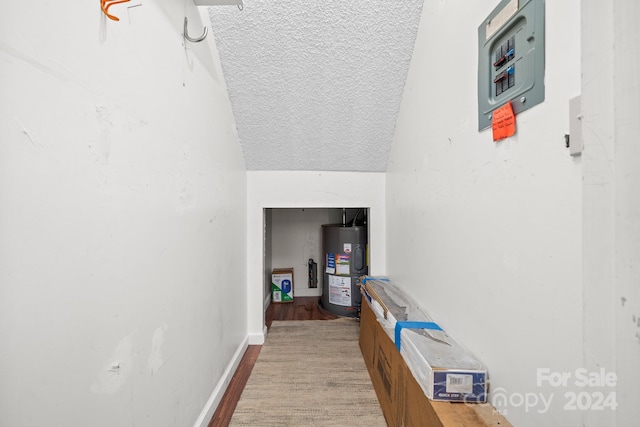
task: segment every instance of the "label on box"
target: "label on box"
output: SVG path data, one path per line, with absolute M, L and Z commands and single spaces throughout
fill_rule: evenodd
M 473 393 L 473 375 L 457 374 L 453 374 L 449 373 L 446 378 L 446 393 Z
M 468 403 L 477 402 L 486 402 L 486 393 L 485 372 L 462 372 L 440 371 L 435 371 L 433 374 L 433 400 L 454 401 L 463 401 Z

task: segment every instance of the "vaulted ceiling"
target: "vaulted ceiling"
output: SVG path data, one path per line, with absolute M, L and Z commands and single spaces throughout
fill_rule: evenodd
M 385 171 L 421 12 L 423 0 L 358 0 L 346 1 L 291 0 L 287 1 L 245 0 L 243 10 L 234 6 L 210 7 L 209 12 L 247 169 L 252 170 Z

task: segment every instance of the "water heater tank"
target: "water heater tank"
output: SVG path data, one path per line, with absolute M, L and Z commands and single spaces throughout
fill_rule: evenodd
M 356 317 L 361 303 L 361 294 L 356 282 L 360 276 L 368 274 L 367 255 L 367 226 L 345 226 L 338 224 L 328 224 L 322 226 L 322 241 L 323 261 L 322 265 L 323 279 L 323 290 L 321 300 L 321 304 L 324 309 L 337 315 L 351 317 Z

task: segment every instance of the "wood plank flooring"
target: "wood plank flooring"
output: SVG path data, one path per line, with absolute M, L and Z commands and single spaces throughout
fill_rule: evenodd
M 271 304 L 268 308 L 265 314 L 265 323 L 269 329 L 273 320 L 326 320 L 339 318 L 337 316 L 322 309 L 318 304 L 319 297 L 298 297 L 291 303 L 281 303 Z
M 242 358 L 237 370 L 233 376 L 225 393 L 217 409 L 207 427 L 225 427 L 229 425 L 231 418 L 257 359 L 259 355 L 261 347 L 260 345 L 250 345 Z M 270 304 L 265 314 L 265 321 L 267 328 L 270 328 L 273 320 L 326 320 L 339 318 L 337 316 L 328 312 L 319 307 L 318 303 L 319 297 L 296 297 L 292 303 L 282 303 Z

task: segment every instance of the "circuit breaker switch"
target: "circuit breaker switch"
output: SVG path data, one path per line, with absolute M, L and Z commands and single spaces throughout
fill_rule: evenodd
M 507 55 L 503 55 L 493 64 L 495 68 L 499 68 L 507 62 Z
M 495 85 L 496 96 L 501 95 L 508 87 L 507 79 L 508 79 L 508 71 L 504 71 L 497 75 L 493 81 Z
M 503 55 L 498 58 L 494 64 L 493 64 L 496 69 L 498 69 L 508 62 L 514 59 L 515 51 L 514 47 L 509 49 L 509 50 L 500 48 L 497 52 L 497 53 L 502 51 L 506 52 Z
M 515 53 L 515 49 L 513 48 L 512 48 L 507 52 L 506 57 L 506 59 L 507 61 L 511 61 L 514 57 Z
M 508 88 L 515 86 L 515 68 L 512 64 L 506 71 L 508 76 Z
M 507 79 L 508 75 L 508 73 L 509 72 L 506 71 L 502 72 L 496 76 L 493 82 L 497 84 L 497 83 L 502 81 L 503 80 Z
M 512 36 L 511 38 L 507 40 L 507 48 L 508 52 L 506 53 L 507 59 L 507 61 L 511 61 L 515 56 L 515 36 Z

